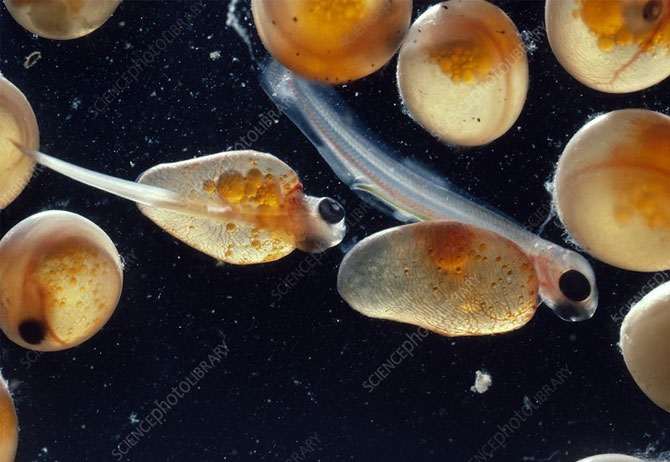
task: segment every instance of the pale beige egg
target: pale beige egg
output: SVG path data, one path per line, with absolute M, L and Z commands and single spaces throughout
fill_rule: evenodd
M 8 80 L 0 75 L 0 209 L 7 207 L 23 190 L 34 172 L 34 162 L 25 156 L 12 142 L 16 142 L 32 149 L 37 149 L 39 145 L 39 133 L 36 119 L 31 106 L 21 91 Z
M 642 391 L 657 405 L 666 411 L 670 412 L 670 352 L 670 283 L 665 283 L 653 290 L 634 305 L 624 319 L 620 331 L 620 344 L 626 365 L 633 378 Z
M 555 176 L 553 196 L 559 217 L 574 240 L 589 253 L 602 261 L 621 268 L 640 271 L 657 271 L 670 269 L 670 184 L 670 118 L 657 112 L 637 109 L 626 109 L 601 115 L 588 123 L 576 133 L 566 146 L 559 160 Z
M 5 6 L 17 22 L 27 30 L 39 36 L 50 39 L 65 40 L 79 38 L 96 30 L 107 21 L 119 5 L 122 0 L 4 0 Z
M 575 79 L 596 90 L 613 93 L 627 93 L 647 88 L 670 76 L 670 0 L 546 0 L 546 29 L 550 45 L 558 61 Z
M 114 245 L 105 232 L 92 222 L 79 215 L 62 211 L 49 211 L 34 215 L 20 222 L 7 233 L 0 242 L 0 327 L 11 340 L 23 347 L 41 351 L 53 351 L 66 349 L 80 344 L 100 330 L 114 312 L 121 294 L 123 279 L 120 257 Z
M 528 87 L 528 64 L 525 48 L 515 24 L 500 8 L 484 0 L 452 0 L 433 5 L 414 22 L 399 52 L 397 78 L 401 98 L 410 115 L 426 130 L 444 142 L 465 146 L 474 146 L 489 143 L 506 133 L 517 120 L 525 103 Z

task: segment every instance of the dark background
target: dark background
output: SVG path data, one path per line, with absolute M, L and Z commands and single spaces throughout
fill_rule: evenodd
M 2 233 L 32 213 L 60 208 L 87 216 L 108 232 L 126 261 L 124 291 L 117 310 L 104 329 L 80 347 L 38 357 L 2 338 L 2 373 L 12 384 L 21 430 L 17 461 L 115 461 L 112 450 L 140 421 L 224 339 L 230 353 L 127 454 L 126 461 L 284 461 L 316 432 L 319 442 L 299 461 L 407 460 L 467 462 L 522 406 L 566 364 L 573 373 L 491 457 L 497 461 L 574 461 L 596 453 L 621 452 L 659 458 L 670 447 L 669 416 L 645 397 L 630 377 L 617 346 L 620 321 L 612 319 L 638 297 L 652 274 L 630 273 L 594 261 L 601 293 L 600 309 L 592 320 L 576 324 L 563 322 L 542 306 L 529 324 L 518 331 L 494 337 L 451 339 L 432 334 L 371 393 L 361 385 L 415 329 L 404 325 L 365 318 L 348 307 L 334 290 L 338 264 L 353 241 L 398 223 L 372 210 L 350 229 L 343 246 L 329 250 L 317 266 L 280 299 L 271 293 L 307 256 L 298 251 L 275 263 L 253 266 L 224 266 L 170 237 L 127 202 L 41 169 L 23 194 L 1 214 Z M 274 106 L 261 90 L 246 45 L 226 23 L 229 1 L 204 0 L 204 10 L 103 113 L 96 115 L 89 108 L 187 9 L 192 2 L 125 0 L 104 27 L 82 39 L 60 42 L 37 38 L 19 27 L 4 9 L 0 7 L 0 71 L 28 96 L 40 125 L 42 151 L 129 180 L 153 165 L 231 149 Z M 394 62 L 372 76 L 340 90 L 368 124 L 389 143 L 451 179 L 456 184 L 523 223 L 538 222 L 550 199 L 544 187 L 567 140 L 590 118 L 603 111 L 639 106 L 668 113 L 670 82 L 630 95 L 602 95 L 579 84 L 561 69 L 543 38 L 530 46 L 530 93 L 522 116 L 506 136 L 483 148 L 461 150 L 440 145 L 402 113 L 394 80 Z M 362 202 L 339 182 L 314 149 L 287 118 L 283 117 L 251 146 L 275 154 L 297 170 L 309 194 L 334 196 L 351 211 Z M 497 2 L 524 32 L 543 24 L 543 1 Z M 477 369 L 485 369 L 493 376 L 493 388 L 480 396 L 469 391 Z M 237 6 L 236 16 L 251 36 L 257 53 L 262 55 L 245 0 Z M 562 243 L 562 230 L 552 222 L 542 236 Z M 24 57 L 39 50 L 43 58 L 30 70 L 23 67 Z M 415 16 L 430 4 L 415 1 Z M 209 59 L 212 51 L 221 51 L 220 60 Z

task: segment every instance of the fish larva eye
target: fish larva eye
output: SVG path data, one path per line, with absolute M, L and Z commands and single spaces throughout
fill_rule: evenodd
M 559 277 L 559 287 L 562 293 L 570 300 L 576 302 L 582 301 L 589 297 L 591 293 L 591 287 L 589 282 L 585 275 L 576 270 L 568 270 Z
M 336 224 L 340 222 L 345 216 L 345 211 L 343 207 L 336 201 L 332 199 L 328 198 L 323 198 L 319 203 L 318 208 L 319 214 L 324 221 L 331 224 Z

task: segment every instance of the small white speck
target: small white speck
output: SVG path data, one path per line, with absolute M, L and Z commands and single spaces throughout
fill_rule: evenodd
M 221 52 L 217 50 L 215 51 L 210 52 L 209 56 L 211 60 L 215 61 L 221 58 Z
M 481 394 L 485 392 L 489 389 L 492 384 L 492 379 L 491 375 L 484 371 L 476 370 L 475 384 L 469 389 L 473 392 Z

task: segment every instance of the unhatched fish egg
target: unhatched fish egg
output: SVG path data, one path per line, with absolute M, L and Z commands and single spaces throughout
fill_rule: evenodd
M 11 340 L 26 348 L 42 351 L 56 351 L 76 346 L 94 335 L 107 321 L 115 309 L 121 293 L 123 276 L 119 254 L 107 234 L 92 222 L 78 215 L 62 211 L 49 211 L 34 215 L 22 221 L 9 231 L 0 242 L 0 327 Z
M 670 0 L 546 0 L 546 26 L 549 43 L 558 60 L 568 73 L 585 85 L 600 91 L 615 93 L 631 92 L 647 88 L 666 78 L 670 73 Z
M 0 75 L 0 210 L 9 205 L 21 193 L 31 177 L 34 170 L 34 162 L 25 156 L 12 142 L 15 141 L 30 148 L 35 149 L 39 148 L 39 131 L 34 113 L 29 103 L 21 91 L 8 80 Z
M 625 455 L 617 454 L 603 454 L 599 455 L 588 457 L 577 462 L 643 462 L 642 460 L 634 457 Z
M 17 418 L 12 398 L 8 389 L 7 384 L 0 374 L 0 462 L 14 462 L 18 440 L 18 427 Z
M 412 0 L 251 0 L 255 25 L 263 43 L 274 58 L 293 71 L 306 78 L 332 84 L 344 83 L 364 77 L 374 72 L 386 64 L 397 50 L 407 30 L 411 18 Z
M 670 412 L 670 354 L 670 283 L 665 283 L 653 290 L 633 306 L 623 321 L 620 332 L 620 344 L 626 365 L 633 378 L 642 391 L 656 404 L 666 411 Z
M 93 32 L 106 22 L 120 4 L 121 0 L 4 0 L 5 6 L 17 22 L 27 30 L 41 37 L 53 39 L 64 40 L 78 38 Z
M 587 123 L 568 143 L 559 160 L 554 182 L 554 199 L 559 217 L 576 242 L 587 251 L 604 262 L 625 269 L 641 271 L 656 271 L 670 269 L 670 144 L 670 118 L 657 112 L 637 109 L 626 109 L 605 114 Z
M 516 26 L 504 12 L 496 6 L 484 0 L 450 0 L 431 7 L 414 22 L 400 50 L 397 71 L 397 79 L 401 97 L 409 113 L 422 127 L 441 140 L 455 145 L 474 146 L 490 142 L 506 133 L 519 117 L 525 102 L 528 86 L 528 64 L 525 49 Z

